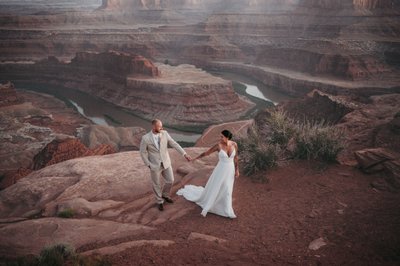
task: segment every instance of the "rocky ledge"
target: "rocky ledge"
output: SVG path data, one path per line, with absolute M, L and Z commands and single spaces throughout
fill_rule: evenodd
M 151 190 L 150 173 L 140 158 L 139 152 L 133 151 L 100 156 L 79 158 L 52 165 L 32 173 L 14 185 L 0 192 L 0 237 L 2 241 L 0 245 L 0 256 L 20 256 L 30 254 L 38 254 L 43 247 L 50 245 L 55 241 L 61 243 L 67 242 L 77 249 L 85 245 L 96 242 L 117 239 L 135 232 L 142 233 L 161 223 L 181 217 L 197 206 L 184 201 L 177 202 L 170 206 L 161 214 L 155 206 L 154 197 Z M 194 184 L 204 185 L 215 163 L 216 156 L 210 156 L 194 164 L 189 163 L 175 151 L 171 149 L 171 156 L 176 170 L 174 191 L 191 180 Z M 193 156 L 200 154 L 205 148 L 191 148 L 186 151 Z M 76 219 L 67 219 L 57 218 L 66 212 L 70 212 Z M 110 230 L 108 239 L 104 238 L 105 227 Z M 40 215 L 42 219 L 28 219 Z M 103 233 L 98 235 L 99 227 Z M 87 228 L 84 232 L 78 228 Z M 41 233 L 36 235 L 38 229 Z M 81 234 L 86 234 L 83 239 Z M 118 233 L 114 230 L 118 227 Z
M 1 95 L 0 118 L 0 129 L 2 133 L 0 137 L 0 190 L 10 186 L 33 171 L 60 162 L 79 157 L 107 154 L 122 150 L 138 150 L 140 139 L 145 130 L 137 127 L 125 128 L 121 127 L 117 128 L 103 126 L 91 125 L 91 122 L 81 116 L 76 110 L 69 108 L 61 101 L 51 96 L 42 94 L 24 91 L 17 91 L 11 82 L 0 86 Z

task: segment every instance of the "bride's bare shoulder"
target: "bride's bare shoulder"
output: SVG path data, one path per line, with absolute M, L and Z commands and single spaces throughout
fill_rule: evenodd
M 232 145 L 236 148 L 234 149 L 238 149 L 238 144 L 236 142 L 232 141 Z

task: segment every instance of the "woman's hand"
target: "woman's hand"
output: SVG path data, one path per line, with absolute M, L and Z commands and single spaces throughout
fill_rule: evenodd
M 235 178 L 238 178 L 240 175 L 238 168 L 235 172 Z

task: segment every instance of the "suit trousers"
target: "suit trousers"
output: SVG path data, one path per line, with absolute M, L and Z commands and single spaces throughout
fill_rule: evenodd
M 155 195 L 157 203 L 160 204 L 164 202 L 164 199 L 161 197 L 169 197 L 172 186 L 174 181 L 174 177 L 172 168 L 171 166 L 167 168 L 166 169 L 162 167 L 160 169 L 156 170 L 151 170 L 151 176 L 153 188 Z M 163 177 L 164 181 L 164 186 L 161 182 L 161 176 Z

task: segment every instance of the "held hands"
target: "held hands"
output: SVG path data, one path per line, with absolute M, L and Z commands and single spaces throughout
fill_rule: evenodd
M 185 154 L 184 156 L 187 161 L 189 162 L 193 160 L 188 154 Z

